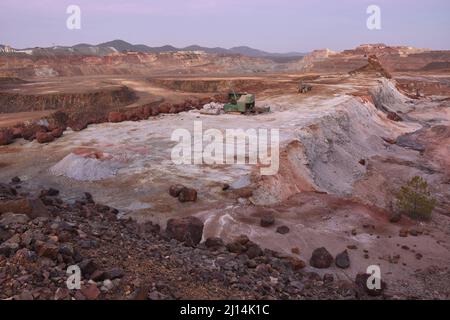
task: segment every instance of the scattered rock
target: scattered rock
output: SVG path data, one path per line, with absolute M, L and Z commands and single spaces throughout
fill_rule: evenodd
M 409 234 L 412 236 L 418 236 L 424 233 L 422 231 L 415 228 L 410 228 L 409 230 Z
M 20 237 L 19 235 L 15 235 L 8 240 L 4 242 L 0 245 L 0 255 L 2 255 L 8 257 L 13 256 L 19 248 L 20 246 Z
M 179 196 L 181 192 L 185 187 L 186 186 L 178 184 L 176 185 L 172 185 L 169 189 L 169 194 L 173 197 L 177 197 Z
M 239 254 L 245 252 L 246 249 L 245 246 L 240 243 L 236 241 L 229 243 L 226 246 L 229 252 Z
M 310 261 L 310 265 L 316 268 L 322 269 L 329 268 L 333 262 L 333 257 L 324 247 L 320 247 L 322 248 L 315 249 L 312 254 Z
M 150 292 L 148 295 L 148 299 L 151 300 L 159 301 L 162 300 L 166 300 L 169 298 L 164 294 L 162 293 L 155 290 L 155 291 Z
M 10 231 L 6 230 L 5 230 L 3 226 L 0 226 L 0 243 L 2 243 L 7 240 L 12 236 L 12 233 Z
M 409 230 L 405 228 L 401 228 L 403 229 L 400 229 L 399 234 L 400 237 L 407 237 L 409 232 Z
M 263 251 L 262 250 L 257 244 L 253 243 L 247 246 L 246 256 L 247 255 L 249 259 L 253 259 L 255 258 L 263 255 Z
M 325 274 L 323 277 L 323 282 L 326 283 L 330 283 L 334 281 L 334 277 L 333 274 Z
M 114 284 L 111 280 L 107 279 L 105 280 L 104 280 L 102 284 L 101 291 L 107 292 L 113 289 L 114 288 Z
M 66 288 L 58 288 L 55 293 L 54 298 L 54 300 L 69 300 L 70 298 L 70 291 Z
M 288 258 L 289 262 L 290 266 L 291 266 L 292 270 L 296 271 L 302 269 L 306 267 L 306 263 L 304 261 L 294 257 L 290 257 Z
M 91 259 L 86 259 L 82 261 L 78 264 L 78 265 L 82 273 L 83 277 L 88 279 L 98 268 L 96 263 Z
M 17 195 L 17 193 L 16 189 L 13 188 L 8 185 L 0 183 L 0 200 L 7 200 L 13 198 Z M 1 211 L 0 211 L 1 214 L 3 212 Z M 1 201 L 0 204 L 2 203 Z
M 64 129 L 62 128 L 56 128 L 52 130 L 50 134 L 56 139 L 62 137 L 63 133 L 64 133 Z
M 197 201 L 197 191 L 194 189 L 184 187 L 186 188 L 182 188 L 179 194 L 178 199 L 181 202 L 193 202 Z
M 88 300 L 97 300 L 101 293 L 96 284 L 95 283 L 91 283 L 86 286 L 84 286 L 81 288 L 81 292 L 84 297 Z
M 350 265 L 350 259 L 347 250 L 344 250 L 344 251 L 340 253 L 336 256 L 335 263 L 337 267 L 344 269 L 348 268 Z
M 206 247 L 211 249 L 216 250 L 220 248 L 225 246 L 223 240 L 220 238 L 215 237 L 213 238 L 208 238 L 205 242 Z
M 31 218 L 42 217 L 48 217 L 49 213 L 47 209 L 40 199 L 33 199 L 22 198 L 18 199 L 10 200 L 0 202 L 0 214 L 8 212 L 16 213 L 25 214 Z
M 282 235 L 289 233 L 290 231 L 289 227 L 285 226 L 281 226 L 277 228 L 276 232 L 280 234 L 284 234 Z
M 273 215 L 271 214 L 266 214 L 261 218 L 260 223 L 261 227 L 262 227 L 266 228 L 271 226 L 274 225 L 275 221 L 275 219 Z
M 49 189 L 45 189 L 41 191 L 40 196 L 40 197 L 44 197 L 48 196 L 50 197 L 54 197 L 59 195 L 59 190 L 53 189 L 55 188 L 51 188 Z
M 32 293 L 28 290 L 23 290 L 25 291 L 21 292 L 17 298 L 17 300 L 28 301 L 33 301 L 34 299 L 34 297 Z
M 113 280 L 116 279 L 124 277 L 125 273 L 123 269 L 119 268 L 114 268 L 105 272 L 104 275 L 105 279 Z
M 5 227 L 7 227 L 14 224 L 27 224 L 30 219 L 27 215 L 21 214 L 16 214 L 8 212 L 9 213 L 2 214 L 0 217 L 1 217 L 0 222 L 0 226 Z
M 201 242 L 203 231 L 204 224 L 200 219 L 191 216 L 190 217 L 171 219 L 167 222 L 166 232 L 169 237 L 185 243 L 189 245 L 195 245 Z
M 241 235 L 239 236 L 234 240 L 237 242 L 245 246 L 250 241 L 248 237 L 245 235 Z
M 0 129 L 0 146 L 5 145 L 7 145 L 13 142 L 13 133 L 11 130 L 7 129 Z
M 37 142 L 38 142 L 42 144 L 47 143 L 49 143 L 55 140 L 55 138 L 51 133 L 43 132 L 40 132 L 36 133 L 36 138 Z
M 383 293 L 387 286 L 385 282 L 384 281 L 380 279 L 380 288 L 378 289 L 374 288 L 376 289 L 369 288 L 367 283 L 370 276 L 369 274 L 363 273 L 359 273 L 361 274 L 357 274 L 355 281 L 356 284 L 362 292 L 364 292 L 370 296 L 379 296 Z
M 18 184 L 22 181 L 21 180 L 20 178 L 16 176 L 17 177 L 13 177 L 11 180 L 12 183 L 14 184 Z
M 133 293 L 131 297 L 132 300 L 139 301 L 144 301 L 149 299 L 148 295 L 149 291 L 149 289 L 148 287 L 144 285 L 140 285 Z

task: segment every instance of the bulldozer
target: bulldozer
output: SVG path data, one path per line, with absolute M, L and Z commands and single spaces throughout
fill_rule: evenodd
M 225 113 L 230 113 L 234 112 L 239 113 L 255 113 L 255 95 L 246 93 L 237 93 L 233 92 L 229 93 L 228 97 L 229 103 L 224 105 L 224 109 Z

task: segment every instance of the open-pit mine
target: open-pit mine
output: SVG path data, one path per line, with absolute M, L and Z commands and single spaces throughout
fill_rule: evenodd
M 156 53 L 112 51 L 101 54 L 51 51 L 0 53 L 0 299 L 429 299 L 450 299 L 450 52 L 380 45 L 366 45 L 340 52 L 317 50 L 303 57 L 284 60 L 190 51 Z M 196 122 L 201 124 L 201 133 L 214 132 L 225 136 L 228 129 L 240 130 L 241 136 L 219 143 L 236 151 L 235 159 L 249 160 L 250 132 L 278 130 L 278 145 L 270 147 L 271 138 L 267 136 L 268 154 L 277 155 L 276 173 L 263 174 L 268 163 L 206 161 L 192 144 L 192 161 L 181 163 L 173 161 L 173 151 L 180 142 L 172 134 L 182 128 L 193 135 Z M 430 219 L 417 219 L 397 204 L 400 190 L 416 176 L 427 184 L 426 195 L 434 199 Z M 78 265 L 83 275 L 80 290 L 70 290 L 66 284 L 68 267 Z M 380 287 L 367 287 L 368 269 L 379 270 Z M 203 139 L 203 149 L 211 142 Z

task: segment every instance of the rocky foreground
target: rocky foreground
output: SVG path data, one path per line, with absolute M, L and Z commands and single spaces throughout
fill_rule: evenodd
M 33 192 L 17 178 L 8 184 L 0 184 L 0 299 L 47 299 L 66 300 L 127 299 L 152 300 L 175 299 L 344 299 L 387 298 L 382 291 L 368 291 L 364 285 L 368 275 L 359 275 L 356 282 L 348 281 L 336 281 L 330 273 L 321 278 L 317 273 L 304 271 L 305 263 L 299 259 L 263 249 L 243 235 L 227 246 L 219 238 L 211 238 L 202 243 L 203 222 L 193 217 L 169 220 L 166 231 L 151 223 L 139 224 L 130 220 L 118 219 L 116 209 L 95 202 L 88 192 L 72 203 L 65 202 L 59 196 L 58 190 L 48 189 Z M 78 264 L 82 272 L 81 290 L 68 290 L 66 283 L 68 278 L 67 267 Z M 316 251 L 310 263 L 317 264 L 329 263 L 332 259 L 324 248 Z M 340 261 L 345 263 L 345 257 L 339 257 Z

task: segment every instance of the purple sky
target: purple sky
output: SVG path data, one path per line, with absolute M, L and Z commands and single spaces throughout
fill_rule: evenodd
M 108 0 L 0 0 L 0 43 L 19 48 L 36 46 L 71 45 L 82 42 L 94 44 L 115 39 L 155 46 L 170 44 L 180 47 L 193 44 L 228 47 L 246 45 L 271 52 L 306 51 L 322 48 L 330 48 L 336 50 L 351 48 L 363 43 L 382 42 L 393 45 L 407 45 L 437 49 L 450 49 L 450 0 L 267 0 L 130 0 L 126 1 Z M 382 30 L 372 32 L 366 28 L 366 7 L 374 3 L 382 8 Z M 73 31 L 66 28 L 66 7 L 71 4 L 79 5 L 82 11 L 82 29 Z

